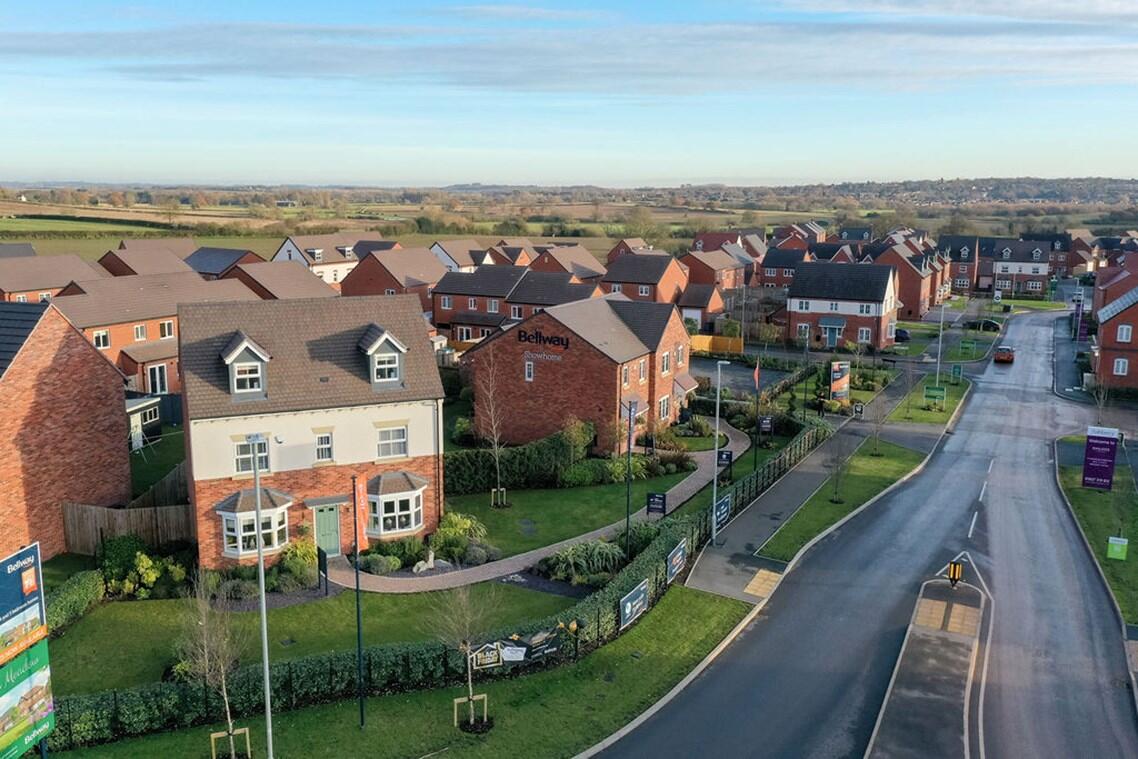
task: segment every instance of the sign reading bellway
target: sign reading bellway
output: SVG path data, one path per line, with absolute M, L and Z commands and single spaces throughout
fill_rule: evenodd
M 46 638 L 47 632 L 39 549 L 37 542 L 5 558 L 0 566 L 0 727 L 0 759 L 14 759 L 21 756 L 39 741 L 48 735 L 54 727 L 53 703 L 50 686 L 50 671 Z
M 1111 490 L 1116 457 L 1119 440 L 1119 429 L 1109 428 L 1092 426 L 1087 429 L 1083 469 L 1082 487 Z

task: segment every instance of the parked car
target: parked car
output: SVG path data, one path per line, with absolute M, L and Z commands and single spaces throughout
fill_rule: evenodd
M 968 320 L 964 325 L 965 329 L 987 332 L 999 332 L 1001 328 L 1001 324 L 997 321 L 990 319 Z
M 894 335 L 895 342 L 908 342 L 911 340 L 911 336 L 909 330 L 903 328 L 899 328 L 895 330 L 895 337 Z
M 994 355 L 994 363 L 1013 363 L 1015 355 L 1014 350 L 1011 346 L 1001 345 L 996 348 Z

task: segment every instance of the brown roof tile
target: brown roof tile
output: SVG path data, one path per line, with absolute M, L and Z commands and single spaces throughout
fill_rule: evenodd
M 7 292 L 15 292 L 61 288 L 73 281 L 86 281 L 110 278 L 109 273 L 96 264 L 87 261 L 74 254 L 28 257 L 0 258 L 0 290 Z
M 252 280 L 278 299 L 325 297 L 335 297 L 339 294 L 335 290 L 297 261 L 277 261 L 242 264 L 235 267 Z
M 163 317 L 174 316 L 180 304 L 211 301 L 260 300 L 257 296 L 238 280 L 203 280 L 195 271 L 180 273 L 116 277 L 77 283 L 81 293 L 70 295 L 61 295 L 54 300 L 58 308 L 73 325 L 80 328 L 110 325 Z

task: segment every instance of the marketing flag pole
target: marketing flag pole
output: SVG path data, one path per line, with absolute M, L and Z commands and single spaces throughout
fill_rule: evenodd
M 367 508 L 363 510 L 364 517 L 361 522 L 360 500 L 362 488 L 366 505 L 366 480 L 359 480 L 356 475 L 352 475 L 353 510 L 355 569 L 355 592 L 357 632 L 357 691 L 359 706 L 359 722 L 361 731 L 365 726 L 364 676 L 360 571 L 361 544 L 367 542 L 366 531 L 366 520 Z
M 755 410 L 754 435 L 752 443 L 753 453 L 753 471 L 757 471 L 757 464 L 758 442 L 761 437 L 759 416 L 760 414 L 760 393 L 761 357 L 756 356 L 756 363 L 753 376 L 755 389 Z

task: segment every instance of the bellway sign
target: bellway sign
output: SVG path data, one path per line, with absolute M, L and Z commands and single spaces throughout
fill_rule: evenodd
M 46 622 L 39 548 L 38 542 L 5 558 L 0 566 L 0 727 L 0 759 L 14 759 L 21 756 L 49 734 L 54 727 L 53 699 L 51 694 Z
M 1118 429 L 1092 426 L 1087 429 L 1083 468 L 1082 486 L 1086 488 L 1094 488 L 1110 491 L 1112 487 L 1115 463 L 1120 434 Z
M 620 629 L 624 629 L 648 609 L 648 582 L 645 578 L 634 589 L 621 599 L 620 608 Z

